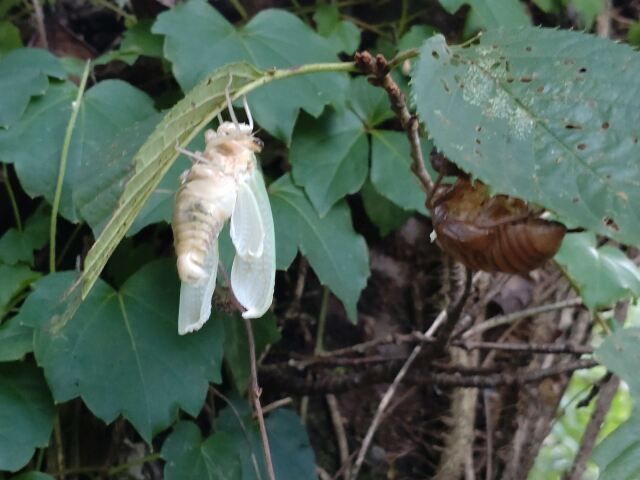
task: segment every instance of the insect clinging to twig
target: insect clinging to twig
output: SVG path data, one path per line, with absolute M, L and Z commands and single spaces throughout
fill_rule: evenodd
M 225 90 L 231 122 L 223 122 L 220 116 L 218 129 L 205 131 L 205 148 L 203 152 L 191 152 L 177 147 L 180 152 L 188 156 L 193 162 L 193 166 L 181 175 L 172 221 L 178 271 L 181 281 L 179 316 L 179 333 L 184 334 L 201 328 L 211 314 L 211 300 L 215 286 L 219 258 L 218 237 L 226 221 L 231 220 L 230 233 L 236 252 L 230 278 L 231 288 L 240 305 L 245 309 L 244 318 L 258 318 L 264 314 L 272 302 L 275 276 L 275 250 L 273 221 L 267 193 L 255 154 L 261 151 L 262 142 L 253 135 L 253 122 L 245 97 L 243 101 L 248 123 L 239 123 L 234 113 L 228 88 Z
M 473 181 L 443 156 L 436 154 L 431 157 L 434 169 L 439 172 L 439 177 L 427 201 L 427 207 L 432 211 L 432 221 L 437 240 L 442 249 L 471 269 L 525 274 L 541 266 L 556 254 L 567 230 L 562 223 L 541 218 L 523 200 L 505 195 L 491 196 L 486 185 L 479 181 Z M 443 186 L 439 183 L 445 175 L 457 175 L 459 179 L 452 185 Z

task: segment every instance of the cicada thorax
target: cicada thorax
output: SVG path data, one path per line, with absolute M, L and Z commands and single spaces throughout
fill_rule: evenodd
M 480 182 L 472 182 L 467 179 L 459 179 L 455 184 L 437 195 L 433 202 L 432 219 L 438 242 L 443 250 L 470 268 L 477 270 L 524 274 L 543 265 L 546 261 L 553 257 L 559 248 L 566 231 L 565 226 L 558 222 L 538 218 L 523 200 L 503 195 L 491 196 L 486 186 Z
M 196 162 L 191 169 L 185 172 L 181 178 L 182 183 L 177 193 L 172 223 L 179 276 L 183 282 L 193 284 L 205 281 L 210 274 L 205 267 L 205 260 L 210 249 L 217 238 L 226 221 L 230 218 L 235 206 L 239 182 L 247 178 L 256 167 L 255 152 L 259 151 L 259 145 L 249 131 L 244 131 L 243 124 L 237 125 L 225 121 L 216 131 L 210 130 L 205 133 L 205 150 L 194 154 Z

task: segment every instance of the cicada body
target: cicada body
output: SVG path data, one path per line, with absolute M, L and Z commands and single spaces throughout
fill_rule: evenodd
M 226 221 L 231 219 L 231 237 L 237 252 L 231 272 L 231 287 L 238 301 L 246 310 L 242 315 L 246 318 L 262 317 L 272 302 L 275 274 L 275 252 L 273 222 L 265 186 L 255 154 L 261 150 L 262 142 L 252 135 L 252 124 L 239 124 L 232 113 L 233 122 L 222 122 L 216 131 L 210 130 L 205 133 L 205 152 L 189 152 L 180 150 L 194 160 L 195 164 L 181 176 L 181 185 L 177 193 L 172 223 L 178 271 L 181 281 L 179 316 L 179 333 L 184 334 L 199 329 L 209 318 L 218 265 L 218 237 Z
M 462 178 L 443 192 L 438 191 L 432 202 L 432 219 L 438 242 L 443 250 L 470 268 L 478 270 L 525 274 L 532 270 L 540 267 L 555 255 L 559 248 L 566 231 L 565 226 L 558 222 L 542 219 L 535 216 L 523 200 L 503 195 L 490 196 L 486 185 Z

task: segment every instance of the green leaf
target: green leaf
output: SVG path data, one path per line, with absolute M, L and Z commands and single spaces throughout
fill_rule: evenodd
M 36 448 L 47 446 L 53 425 L 54 411 L 53 402 L 41 371 L 30 363 L 15 362 L 0 364 L 0 428 L 0 471 L 4 470 L 15 471 L 23 467 L 32 456 Z
M 578 289 L 585 305 L 592 309 L 610 306 L 618 300 L 631 295 L 637 298 L 640 294 L 640 269 L 618 248 L 608 245 L 598 248 L 595 234 L 581 233 L 566 236 L 555 259 L 568 274 Z
M 299 120 L 293 135 L 289 158 L 292 165 L 293 178 L 298 185 L 303 186 L 312 203 L 321 216 L 325 215 L 335 203 L 348 194 L 356 193 L 362 186 L 367 176 L 369 157 L 369 143 L 367 137 L 367 131 L 388 118 L 390 114 L 387 97 L 382 90 L 369 85 L 365 78 L 360 78 L 351 82 L 348 94 L 348 107 L 339 112 L 329 109 L 318 119 L 303 117 Z
M 5 362 L 18 360 L 22 359 L 25 355 L 33 350 L 33 329 L 20 324 L 18 320 L 14 317 L 0 325 L 0 362 Z
M 640 22 L 634 22 L 629 28 L 627 35 L 627 42 L 635 47 L 640 47 Z
M 11 480 L 55 480 L 53 476 L 42 472 L 33 471 L 29 472 L 26 472 L 16 476 L 12 477 Z
M 453 14 L 464 4 L 468 4 L 471 8 L 465 29 L 467 33 L 480 28 L 490 29 L 500 27 L 513 27 L 529 25 L 530 21 L 522 5 L 519 0 L 493 0 L 489 1 L 481 0 L 439 0 L 441 5 L 450 13 Z
M 241 393 L 246 390 L 250 374 L 249 350 L 244 322 L 237 313 L 233 315 L 219 315 L 224 322 L 225 340 L 224 345 L 225 359 L 231 372 L 236 389 Z M 278 341 L 280 337 L 280 332 L 277 325 L 277 318 L 269 312 L 264 316 L 251 322 L 255 341 L 256 357 L 260 356 L 267 346 Z
M 41 248 L 48 242 L 49 228 L 49 214 L 45 209 L 39 208 L 27 221 L 24 230 L 20 231 L 15 228 L 9 229 L 0 239 L 0 262 L 9 265 L 14 265 L 18 263 L 22 263 L 33 264 L 33 251 Z
M 115 135 L 138 121 L 155 114 L 151 98 L 141 91 L 124 82 L 117 80 L 106 80 L 86 91 L 73 134 L 63 186 L 60 208 L 61 215 L 74 222 L 80 219 L 72 198 L 74 187 L 83 177 L 100 175 L 101 164 L 95 161 L 98 154 Z M 23 188 L 31 196 L 43 195 L 51 202 L 54 195 L 63 143 L 71 112 L 71 105 L 77 94 L 77 87 L 69 82 L 51 86 L 45 95 L 33 101 L 19 122 L 6 132 L 0 131 L 0 157 L 14 163 Z
M 593 453 L 592 458 L 599 467 L 599 480 L 633 480 L 637 479 L 637 474 L 640 469 L 640 437 L 638 433 L 640 430 L 640 416 L 636 413 L 617 429 L 602 441 L 595 449 Z
M 293 137 L 289 156 L 293 169 L 293 177 L 297 184 L 303 186 L 312 203 L 321 216 L 326 215 L 333 205 L 347 194 L 356 193 L 361 187 L 367 177 L 369 147 L 363 124 L 356 114 L 347 109 L 341 114 L 328 110 L 317 120 L 307 116 L 301 118 L 297 124 Z
M 234 449 L 227 434 L 223 431 L 216 433 L 203 441 L 201 433 L 197 426 L 193 423 L 184 421 L 177 424 L 172 432 L 163 445 L 161 454 L 166 463 L 164 469 L 164 480 L 233 480 L 241 478 L 241 464 L 238 454 Z
M 48 77 L 63 79 L 66 75 L 59 61 L 49 52 L 41 49 L 21 48 L 12 51 L 0 59 L 0 128 L 8 128 L 22 116 L 31 97 L 44 94 L 48 88 L 49 82 Z M 4 157 L 0 152 L 0 158 L 5 161 Z
M 399 207 L 377 192 L 369 180 L 364 185 L 360 192 L 362 197 L 364 207 L 368 217 L 375 225 L 379 231 L 380 235 L 384 237 L 404 224 L 411 215 L 409 212 Z
M 406 210 L 415 210 L 424 214 L 428 213 L 425 206 L 426 196 L 410 167 L 412 162 L 408 140 L 404 133 L 392 131 L 372 131 L 371 180 L 377 191 L 398 206 Z M 430 142 L 422 142 L 423 156 L 428 159 L 431 149 Z
M 12 299 L 40 277 L 40 273 L 32 271 L 29 267 L 22 265 L 8 265 L 0 264 L 0 318 L 4 317 L 6 310 L 10 305 Z
M 413 25 L 409 31 L 399 40 L 397 47 L 397 51 L 402 51 L 420 47 L 424 42 L 427 39 L 433 36 L 437 32 L 435 28 L 429 25 Z
M 360 44 L 360 37 L 361 33 L 358 27 L 351 21 L 342 20 L 338 8 L 333 5 L 320 5 L 314 13 L 313 18 L 317 26 L 318 33 L 329 40 L 334 51 L 352 54 L 357 49 Z
M 633 328 L 619 329 L 605 339 L 595 353 L 596 358 L 610 370 L 616 373 L 623 380 L 628 384 L 632 395 L 636 401 L 640 398 L 640 377 L 637 376 L 638 365 L 640 361 L 640 328 L 634 326 Z
M 556 0 L 533 0 L 533 3 L 545 13 L 549 13 L 557 11 L 557 9 Z
M 11 51 L 23 46 L 19 29 L 15 25 L 8 21 L 0 21 L 0 58 Z
M 93 61 L 94 66 L 108 63 L 114 60 L 120 60 L 132 66 L 140 56 L 145 56 L 157 58 L 162 58 L 163 42 L 163 38 L 159 35 L 154 35 L 151 31 L 152 21 L 148 19 L 143 19 L 124 32 L 122 41 L 118 49 L 109 51 Z
M 364 239 L 353 230 L 349 206 L 344 202 L 339 202 L 321 219 L 301 189 L 295 186 L 288 173 L 270 185 L 269 189 L 276 234 L 276 255 L 278 269 L 287 269 L 293 260 L 298 249 L 307 259 L 322 284 L 328 286 L 343 303 L 349 317 L 354 323 L 357 319 L 356 303 L 370 275 L 367 246 Z
M 314 455 L 305 429 L 297 415 L 292 411 L 284 409 L 278 409 L 270 414 L 266 419 L 266 425 L 271 451 L 275 475 L 278 480 L 317 480 Z M 261 473 L 260 478 L 266 478 L 263 457 L 263 449 L 257 425 L 245 400 L 232 400 L 236 411 L 240 415 L 239 419 L 230 407 L 224 408 L 220 413 L 217 424 L 219 430 L 227 435 L 228 443 L 235 450 L 242 462 L 242 480 L 257 480 L 252 458 L 258 463 Z
M 223 336 L 222 322 L 212 318 L 200 333 L 181 337 L 177 334 L 178 279 L 171 261 L 163 260 L 144 266 L 115 291 L 101 280 L 70 321 L 58 332 L 52 332 L 48 322 L 52 311 L 66 308 L 59 302 L 75 278 L 74 272 L 53 273 L 40 281 L 23 306 L 18 317 L 23 324 L 35 327 L 35 353 L 38 363 L 42 366 L 56 401 L 61 402 L 80 396 L 95 415 L 109 423 L 121 414 L 129 420 L 148 443 L 154 434 L 170 425 L 175 420 L 178 407 L 195 417 L 204 403 L 209 381 L 220 382 Z
M 99 180 L 99 185 L 120 182 L 117 187 L 101 191 L 93 190 L 99 195 L 104 195 L 111 199 L 118 198 L 117 207 L 86 257 L 84 271 L 79 281 L 82 285 L 82 297 L 86 296 L 98 277 L 109 257 L 131 226 L 141 209 L 172 165 L 178 155 L 175 146 L 186 144 L 226 106 L 224 92 L 231 76 L 233 81 L 229 88 L 230 95 L 235 95 L 240 88 L 250 91 L 266 81 L 262 73 L 245 64 L 233 64 L 218 70 L 206 79 L 168 112 L 139 149 L 131 162 L 117 162 L 119 166 L 104 173 L 108 178 Z M 130 136 L 125 144 L 129 147 L 136 142 L 135 137 Z M 61 319 L 66 320 L 72 314 L 74 307 L 70 307 L 69 311 Z M 101 218 L 99 214 L 94 218 Z
M 604 10 L 605 4 L 605 0 L 570 0 L 568 3 L 572 6 L 579 15 L 582 22 L 582 26 L 587 30 L 590 30 L 598 15 Z
M 640 56 L 627 46 L 576 32 L 531 28 L 485 32 L 480 44 L 469 48 L 447 46 L 442 36 L 437 35 L 424 44 L 412 83 L 418 110 L 438 148 L 462 168 L 486 183 L 498 192 L 513 195 L 538 204 L 556 212 L 562 219 L 628 243 L 637 244 L 640 237 L 640 169 L 628 162 L 640 155 L 640 143 L 636 126 L 640 123 L 640 104 L 633 88 L 640 73 Z
M 245 61 L 257 67 L 266 69 L 291 67 L 316 62 L 336 62 L 336 53 L 327 40 L 317 34 L 298 18 L 282 10 L 262 10 L 247 24 L 236 29 L 219 12 L 202 0 L 191 0 L 159 16 L 151 31 L 166 35 L 164 51 L 166 58 L 173 62 L 173 72 L 183 91 L 188 91 L 214 69 L 232 62 Z M 334 73 L 324 73 L 315 75 L 289 79 L 266 86 L 248 97 L 254 118 L 263 128 L 276 137 L 288 143 L 300 108 L 317 117 L 327 103 L 335 101 L 342 103 L 347 82 L 346 76 Z

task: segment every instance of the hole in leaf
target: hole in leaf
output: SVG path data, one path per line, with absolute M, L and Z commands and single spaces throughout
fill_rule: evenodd
M 580 200 L 579 197 L 573 197 L 572 200 L 573 203 L 579 203 Z
M 531 52 L 532 51 L 532 47 L 530 46 L 526 46 L 525 49 L 527 52 Z
M 604 217 L 602 221 L 604 225 L 608 228 L 613 231 L 618 232 L 620 229 L 616 222 L 610 217 Z
M 509 77 L 506 80 L 508 84 L 513 83 L 514 79 L 515 78 Z
M 480 139 L 476 138 L 475 141 L 476 144 L 481 144 L 481 143 Z
M 581 143 L 577 145 L 578 150 L 585 150 L 587 147 L 588 146 L 584 143 Z
M 543 93 L 545 89 L 545 87 L 543 86 L 541 86 L 536 89 L 537 94 L 538 93 Z
M 474 152 L 476 155 L 481 157 L 483 156 L 481 152 L 477 149 L 475 149 Z
M 605 121 L 606 122 L 603 122 L 601 126 L 603 130 L 607 130 L 608 129 L 610 125 L 609 122 Z
M 440 58 L 439 54 L 435 50 L 431 52 L 433 58 L 438 59 Z
M 476 130 L 478 133 L 482 131 L 482 127 L 480 126 L 476 126 Z
M 586 67 L 582 67 L 578 70 L 580 74 L 581 73 L 585 73 L 587 72 L 587 68 Z
M 567 65 L 571 65 L 575 63 L 576 62 L 572 59 L 565 59 L 564 64 Z
M 577 129 L 582 129 L 582 126 L 577 124 L 572 123 L 569 123 L 565 124 L 565 129 L 570 129 L 568 130 Z M 579 146 L 578 148 L 580 148 Z
M 529 83 L 533 80 L 532 77 L 521 77 L 520 80 L 520 82 L 525 83 Z
M 633 138 L 633 143 L 636 144 L 638 143 L 638 138 L 636 137 Z
M 450 92 L 450 90 L 447 83 L 445 82 L 447 81 L 441 80 L 444 90 L 448 93 Z

